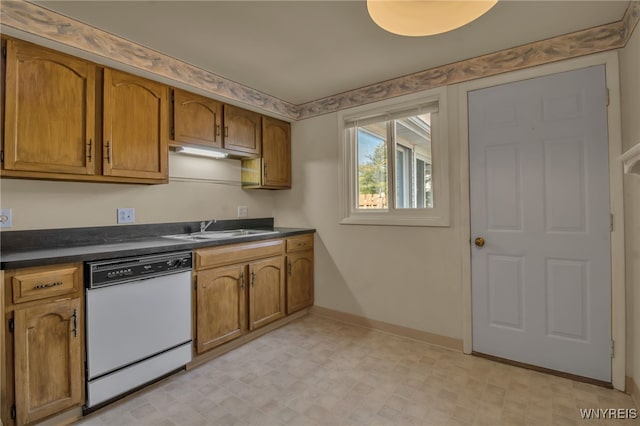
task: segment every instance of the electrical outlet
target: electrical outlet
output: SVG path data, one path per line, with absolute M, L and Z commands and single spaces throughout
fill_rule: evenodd
M 4 227 L 8 228 L 12 227 L 12 210 L 10 209 L 0 209 L 0 227 Z
M 135 223 L 135 209 L 133 208 L 118 208 L 117 211 L 117 223 L 120 224 L 124 224 Z
M 247 217 L 248 215 L 248 207 L 246 206 L 238 206 L 237 209 L 237 217 Z

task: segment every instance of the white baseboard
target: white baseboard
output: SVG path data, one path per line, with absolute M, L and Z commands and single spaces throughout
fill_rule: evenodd
M 638 384 L 634 381 L 633 377 L 627 376 L 626 379 L 626 385 L 625 389 L 626 393 L 630 395 L 635 404 L 638 409 L 640 409 L 640 388 Z
M 310 310 L 311 314 L 378 331 L 425 342 L 431 344 L 462 352 L 463 344 L 463 340 L 405 327 L 376 320 L 369 319 L 365 317 L 317 306 L 313 306 Z

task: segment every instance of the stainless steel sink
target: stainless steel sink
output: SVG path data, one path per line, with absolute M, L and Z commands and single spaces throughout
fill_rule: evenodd
M 237 229 L 233 230 L 211 231 L 188 233 L 190 234 L 179 234 L 162 236 L 166 238 L 180 239 L 194 241 L 212 240 L 232 238 L 236 238 L 255 235 L 262 235 L 277 234 L 279 231 L 252 229 Z

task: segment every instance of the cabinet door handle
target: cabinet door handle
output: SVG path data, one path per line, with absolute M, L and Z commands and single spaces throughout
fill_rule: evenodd
M 252 271 L 251 274 L 251 286 L 254 287 L 255 287 L 255 272 Z
M 290 260 L 288 263 L 288 274 L 291 275 L 292 273 L 292 263 Z
M 240 278 L 240 290 L 244 290 L 244 273 L 241 273 Z
M 267 176 L 267 164 L 265 161 L 263 164 L 263 172 L 265 179 Z
M 93 148 L 92 143 L 92 139 L 90 139 L 88 145 L 88 160 L 91 161 L 92 159 L 92 152 Z
M 39 284 L 35 285 L 32 289 L 35 290 L 40 289 L 44 289 L 59 286 L 63 284 L 63 282 L 62 281 L 58 281 L 56 282 L 47 283 L 43 284 Z
M 72 330 L 74 337 L 77 337 L 77 309 L 74 309 L 72 317 L 73 323 L 73 330 Z
M 215 128 L 216 130 L 216 136 L 220 136 L 221 134 L 221 126 L 220 124 L 216 124 Z
M 228 126 L 224 126 L 224 137 L 227 138 L 228 138 L 229 134 L 229 131 Z
M 106 147 L 107 155 L 106 159 L 109 164 L 111 164 L 111 148 L 110 141 L 107 141 Z

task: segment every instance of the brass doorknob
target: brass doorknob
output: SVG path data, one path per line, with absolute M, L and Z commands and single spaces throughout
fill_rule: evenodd
M 476 237 L 478 238 L 475 238 L 475 245 L 479 247 L 483 247 L 485 245 L 485 241 L 484 238 L 480 237 Z

